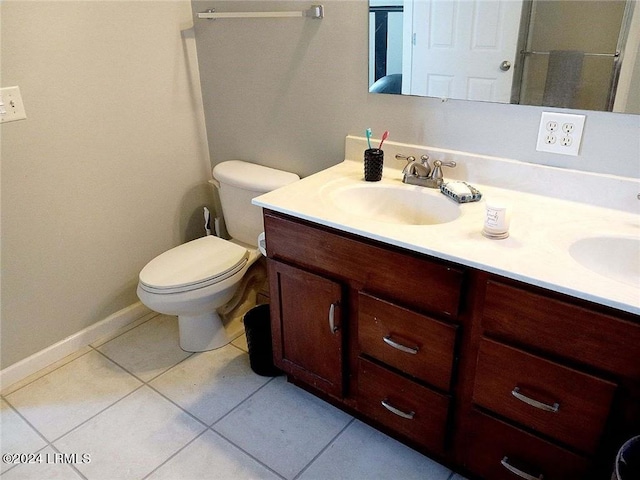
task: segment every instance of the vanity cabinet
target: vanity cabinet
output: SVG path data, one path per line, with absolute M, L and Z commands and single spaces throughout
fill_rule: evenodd
M 557 294 L 485 274 L 477 274 L 476 286 L 482 293 L 482 301 L 474 313 L 475 332 L 470 340 L 469 355 L 475 359 L 475 365 L 468 367 L 467 405 L 463 412 L 458 436 L 464 466 L 484 479 L 509 479 L 524 478 L 564 479 L 609 478 L 616 449 L 626 439 L 640 432 L 640 325 L 635 317 Z
M 450 264 L 382 245 L 275 213 L 267 210 L 264 215 L 271 296 L 271 314 L 275 363 L 294 381 L 313 390 L 364 419 L 435 455 L 445 455 L 447 434 L 451 430 L 452 388 L 455 382 L 455 369 L 462 287 L 466 274 L 463 269 Z
M 527 478 L 557 480 L 609 478 L 616 451 L 627 438 L 640 434 L 640 321 L 639 317 L 529 285 L 266 210 L 264 220 L 266 235 L 275 363 L 288 374 L 290 379 L 373 425 L 472 478 L 492 480 Z

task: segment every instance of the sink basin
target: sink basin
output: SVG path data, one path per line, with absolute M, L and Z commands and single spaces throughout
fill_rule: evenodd
M 569 252 L 573 259 L 585 267 L 601 275 L 636 287 L 640 286 L 640 239 L 636 237 L 621 237 L 604 235 L 581 239 L 573 243 L 569 248 Z
M 327 192 L 328 199 L 336 207 L 346 213 L 372 220 L 394 224 L 413 225 L 432 225 L 445 223 L 455 220 L 460 214 L 460 208 L 453 202 L 435 190 L 430 191 L 422 187 L 415 187 L 378 184 L 359 184 L 338 187 Z

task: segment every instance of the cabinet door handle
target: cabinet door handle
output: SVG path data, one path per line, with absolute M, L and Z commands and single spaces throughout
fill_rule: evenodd
M 329 315 L 328 317 L 330 330 L 332 334 L 335 334 L 338 330 L 339 329 L 335 324 L 335 309 L 336 305 L 337 304 L 333 303 L 330 306 L 329 311 Z
M 501 465 L 509 471 L 514 474 L 526 480 L 544 480 L 544 476 L 542 474 L 535 476 L 515 467 L 509 463 L 509 459 L 506 455 L 501 461 Z
M 520 392 L 519 387 L 515 387 L 511 392 L 514 397 L 521 401 L 525 403 L 541 410 L 555 413 L 558 412 L 560 404 L 556 402 L 552 405 L 546 404 L 531 398 L 521 393 Z
M 393 340 L 392 340 L 390 336 L 386 336 L 382 338 L 384 342 L 394 348 L 406 353 L 413 354 L 417 354 L 419 350 L 418 346 L 414 347 L 409 347 L 401 344 Z
M 389 403 L 387 399 L 385 399 L 381 401 L 381 405 L 388 410 L 393 413 L 403 418 L 408 419 L 413 419 L 416 413 L 412 411 L 407 413 L 393 406 Z

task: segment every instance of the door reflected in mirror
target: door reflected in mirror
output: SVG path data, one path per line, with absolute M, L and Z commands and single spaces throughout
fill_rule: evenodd
M 386 93 L 588 110 L 640 113 L 640 4 L 635 0 L 370 0 L 369 92 Z

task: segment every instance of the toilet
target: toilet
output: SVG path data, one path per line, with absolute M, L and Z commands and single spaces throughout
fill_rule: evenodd
M 242 325 L 230 329 L 225 327 L 217 310 L 226 305 L 234 296 L 247 270 L 262 255 L 258 249 L 258 237 L 263 231 L 262 209 L 251 204 L 251 200 L 257 196 L 299 180 L 299 175 L 238 160 L 230 160 L 214 166 L 212 183 L 218 188 L 223 217 L 231 239 L 227 240 L 211 235 L 185 243 L 161 254 L 149 262 L 140 272 L 137 294 L 142 303 L 152 310 L 161 313 L 178 316 L 180 346 L 184 351 L 199 352 L 219 348 L 227 344 L 242 333 Z

